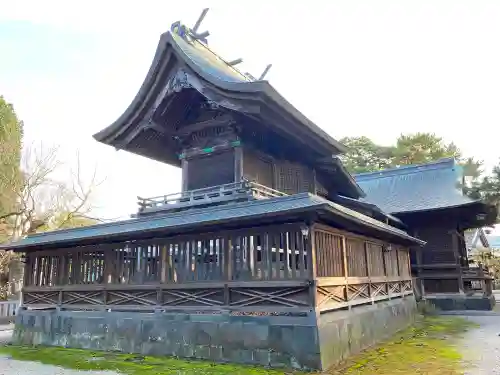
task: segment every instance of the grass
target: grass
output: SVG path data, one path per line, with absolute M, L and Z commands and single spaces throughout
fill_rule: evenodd
M 394 336 L 391 340 L 350 359 L 348 363 L 345 363 L 342 370 L 328 372 L 332 375 L 387 375 L 391 374 L 408 375 L 418 374 L 433 375 L 462 375 L 461 356 L 458 350 L 454 345 L 454 339 L 475 325 L 463 318 L 451 317 L 428 316 L 418 321 L 412 327 Z
M 388 375 L 399 374 L 454 375 L 463 374 L 460 370 L 460 355 L 450 339 L 465 332 L 472 324 L 461 318 L 431 316 L 421 319 L 412 327 L 400 333 L 381 345 L 352 358 L 349 362 L 344 363 L 341 370 L 333 369 L 325 373 L 331 375 Z M 0 353 L 9 355 L 14 359 L 39 362 L 69 368 L 83 370 L 113 370 L 128 375 L 165 375 L 169 374 L 186 375 L 202 374 L 207 375 L 215 374 L 256 375 L 268 375 L 301 374 L 295 372 L 226 364 L 215 364 L 203 361 L 191 361 L 162 357 L 162 358 L 105 352 L 96 352 L 84 350 L 49 347 L 28 347 L 6 346 L 0 348 Z

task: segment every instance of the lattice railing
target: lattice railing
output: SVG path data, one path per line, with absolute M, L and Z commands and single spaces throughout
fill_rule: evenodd
M 271 198 L 286 196 L 287 194 L 260 184 L 245 180 L 242 181 L 188 191 L 147 198 L 138 197 L 139 214 L 143 214 L 160 211 L 171 210 L 176 210 L 188 207 L 201 206 L 235 200 Z
M 318 280 L 318 284 L 316 290 L 316 306 L 319 311 L 325 311 L 365 304 L 373 304 L 380 301 L 393 299 L 413 294 L 412 281 L 399 279 L 385 279 L 387 280 L 364 278 L 350 278 L 342 280 L 339 278 Z
M 297 282 L 275 283 L 271 286 L 255 283 L 221 283 L 210 285 L 187 285 L 175 287 L 162 285 L 152 285 L 136 287 L 116 285 L 110 285 L 95 289 L 87 289 L 83 286 L 74 287 L 68 286 L 47 290 L 47 288 L 26 287 L 23 296 L 23 308 L 46 308 L 55 307 L 68 310 L 98 310 L 107 309 L 121 311 L 133 310 L 148 311 L 162 310 L 167 311 L 228 311 L 251 312 L 308 312 L 313 309 L 308 282 Z
M 87 284 L 97 287 L 110 284 L 140 285 L 157 283 L 162 284 L 179 284 L 197 282 L 240 281 L 308 280 L 312 275 L 310 261 L 308 239 L 302 234 L 300 224 L 284 224 L 278 225 L 219 232 L 194 234 L 165 238 L 78 247 L 68 249 L 46 250 L 31 252 L 26 257 L 25 286 L 46 287 Z

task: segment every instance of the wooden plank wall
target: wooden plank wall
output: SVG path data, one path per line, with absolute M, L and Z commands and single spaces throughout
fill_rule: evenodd
M 409 250 L 400 246 L 385 244 L 379 241 L 345 232 L 321 225 L 314 225 L 314 237 L 317 266 L 316 272 L 317 276 L 316 305 L 318 310 L 324 311 L 364 304 L 404 296 L 413 293 L 410 269 Z

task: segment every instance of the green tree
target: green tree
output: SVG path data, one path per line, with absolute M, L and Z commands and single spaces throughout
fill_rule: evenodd
M 360 137 L 345 137 L 339 141 L 348 148 L 348 152 L 341 157 L 344 165 L 352 173 L 357 173 L 370 172 L 391 167 L 392 157 L 392 147 L 386 147 L 375 144 L 372 140 L 367 137 L 362 136 Z
M 351 173 L 356 173 L 369 172 L 406 165 L 426 163 L 436 161 L 443 158 L 450 157 L 455 157 L 462 166 L 464 171 L 464 175 L 470 177 L 468 180 L 469 186 L 477 181 L 483 173 L 483 162 L 470 157 L 461 160 L 462 153 L 454 143 L 447 143 L 441 138 L 431 133 L 416 133 L 412 134 L 401 135 L 396 141 L 395 145 L 389 146 L 382 146 L 377 144 L 367 137 L 346 137 L 340 140 L 348 149 L 348 152 L 342 156 L 343 163 Z
M 439 137 L 432 133 L 415 133 L 413 134 L 401 135 L 397 140 L 393 152 L 392 166 L 396 166 L 416 164 L 426 163 L 449 157 L 454 157 L 458 159 L 461 157 L 461 153 L 457 146 L 453 143 L 445 143 L 441 137 Z
M 23 131 L 23 123 L 18 118 L 12 105 L 7 102 L 2 95 L 0 98 L 0 225 L 4 223 L 5 219 L 8 218 L 11 213 L 15 211 L 22 182 L 20 166 L 21 164 L 21 158 Z
M 495 166 L 490 174 L 483 176 L 479 178 L 475 178 L 470 185 L 465 188 L 467 195 L 475 199 L 482 199 L 487 202 L 495 205 L 500 206 L 500 163 Z

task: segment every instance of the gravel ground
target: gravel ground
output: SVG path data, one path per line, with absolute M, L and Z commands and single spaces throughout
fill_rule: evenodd
M 466 370 L 465 375 L 500 375 L 500 316 L 469 316 L 465 318 L 481 326 L 479 328 L 470 330 L 464 337 L 461 342 L 462 353 L 465 361 Z
M 118 373 L 106 371 L 84 371 L 64 369 L 59 367 L 32 362 L 19 361 L 0 357 L 0 375 L 72 375 L 118 375 Z
M 29 362 L 13 360 L 7 357 L 0 356 L 0 375 L 76 375 L 119 375 L 119 373 L 107 371 L 84 371 L 65 369 L 59 367 L 33 362 Z M 9 342 L 13 331 L 7 330 L 2 330 L 0 325 L 0 345 L 4 344 Z

